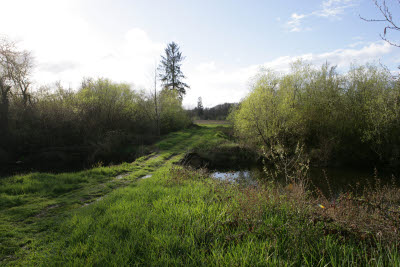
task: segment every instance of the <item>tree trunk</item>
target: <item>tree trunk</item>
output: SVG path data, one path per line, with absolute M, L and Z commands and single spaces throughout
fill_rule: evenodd
M 1 140 L 5 142 L 7 138 L 8 134 L 8 120 L 9 106 L 9 102 L 8 95 L 11 87 L 4 84 L 0 81 L 0 136 Z
M 155 67 L 154 74 L 154 99 L 156 123 L 156 133 L 159 138 L 160 135 L 160 122 L 159 105 L 159 101 L 157 98 L 157 67 Z

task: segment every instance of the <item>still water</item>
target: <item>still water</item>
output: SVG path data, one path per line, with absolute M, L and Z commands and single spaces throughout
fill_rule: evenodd
M 326 169 L 316 168 L 311 168 L 308 175 L 309 181 L 309 189 L 315 192 L 320 189 L 324 196 L 330 199 L 335 198 L 341 193 L 347 192 L 360 193 L 366 188 L 373 186 L 377 183 L 376 175 L 375 175 L 374 170 L 369 171 L 365 170 L 360 170 L 340 168 L 330 168 Z M 244 186 L 256 186 L 266 180 L 267 178 L 261 167 L 254 167 L 246 170 L 224 171 L 216 171 L 212 172 L 212 176 L 217 179 L 227 181 L 234 182 Z M 378 174 L 381 184 L 392 184 L 392 177 L 388 176 L 383 176 Z M 285 183 L 285 179 L 279 179 L 279 183 Z

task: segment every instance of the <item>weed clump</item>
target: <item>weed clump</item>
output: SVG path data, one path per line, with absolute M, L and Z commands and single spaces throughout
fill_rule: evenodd
M 348 192 L 340 194 L 338 198 L 330 200 L 318 190 L 317 202 L 321 203 L 319 207 L 314 209 L 314 213 L 319 218 L 315 220 L 330 221 L 339 225 L 358 239 L 361 240 L 366 240 L 372 243 L 384 245 L 398 245 L 400 238 L 400 188 L 393 183 L 392 185 L 383 185 L 378 177 L 375 175 L 375 183 L 368 186 L 360 193 L 356 193 Z
M 169 174 L 166 180 L 166 185 L 182 185 L 186 182 L 192 180 L 203 180 L 209 177 L 207 169 L 203 168 L 198 169 L 190 168 L 191 167 L 183 168 L 178 166 L 174 166 L 169 169 Z

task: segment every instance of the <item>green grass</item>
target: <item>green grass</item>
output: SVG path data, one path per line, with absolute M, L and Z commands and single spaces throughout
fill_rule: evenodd
M 325 232 L 325 222 L 311 222 L 306 210 L 302 210 L 293 203 L 286 200 L 285 195 L 278 195 L 271 189 L 240 188 L 234 185 L 219 183 L 209 178 L 206 172 L 184 169 L 174 164 L 189 150 L 230 144 L 225 135 L 217 133 L 222 129 L 203 126 L 168 135 L 156 145 L 158 151 L 149 156 L 141 158 L 132 163 L 109 167 L 101 167 L 81 172 L 55 175 L 37 173 L 3 179 L 0 184 L 1 200 L 1 214 L 0 218 L 2 265 L 42 265 L 46 266 L 73 265 L 119 266 L 134 265 L 163 266 L 168 265 L 188 266 L 209 265 L 271 266 L 282 265 L 296 266 L 305 265 L 313 266 L 372 265 L 399 266 L 398 247 L 390 248 L 377 246 Z M 148 173 L 154 174 L 150 179 L 137 179 Z M 122 173 L 129 173 L 120 179 L 115 178 Z
M 202 127 L 169 134 L 155 146 L 156 153 L 137 159 L 134 163 L 124 163 L 119 165 L 107 167 L 96 167 L 92 169 L 80 172 L 56 174 L 44 173 L 33 173 L 0 179 L 0 263 L 12 263 L 17 262 L 26 255 L 30 253 L 29 249 L 33 243 L 39 240 L 47 240 L 47 236 L 52 234 L 65 219 L 71 216 L 70 212 L 79 209 L 83 206 L 93 202 L 119 187 L 123 187 L 135 183 L 137 179 L 153 172 L 170 160 L 175 160 L 192 148 L 213 138 L 215 133 L 213 129 Z M 222 137 L 218 141 L 223 142 Z
M 232 123 L 230 121 L 224 120 L 195 120 L 194 123 L 198 125 L 209 127 L 232 127 Z

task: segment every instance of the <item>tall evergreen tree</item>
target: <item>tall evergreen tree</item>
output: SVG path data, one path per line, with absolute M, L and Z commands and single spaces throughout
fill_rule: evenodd
M 204 111 L 203 105 L 202 103 L 202 99 L 200 96 L 198 99 L 197 109 L 198 113 L 198 116 L 202 116 Z
M 162 56 L 162 59 L 158 69 L 160 73 L 159 72 L 159 77 L 162 83 L 164 88 L 172 90 L 176 90 L 179 94 L 181 99 L 186 93 L 186 89 L 190 88 L 187 84 L 182 81 L 185 77 L 181 70 L 181 63 L 185 58 L 179 50 L 179 46 L 174 42 L 171 43 L 169 43 L 165 49 L 165 56 Z

